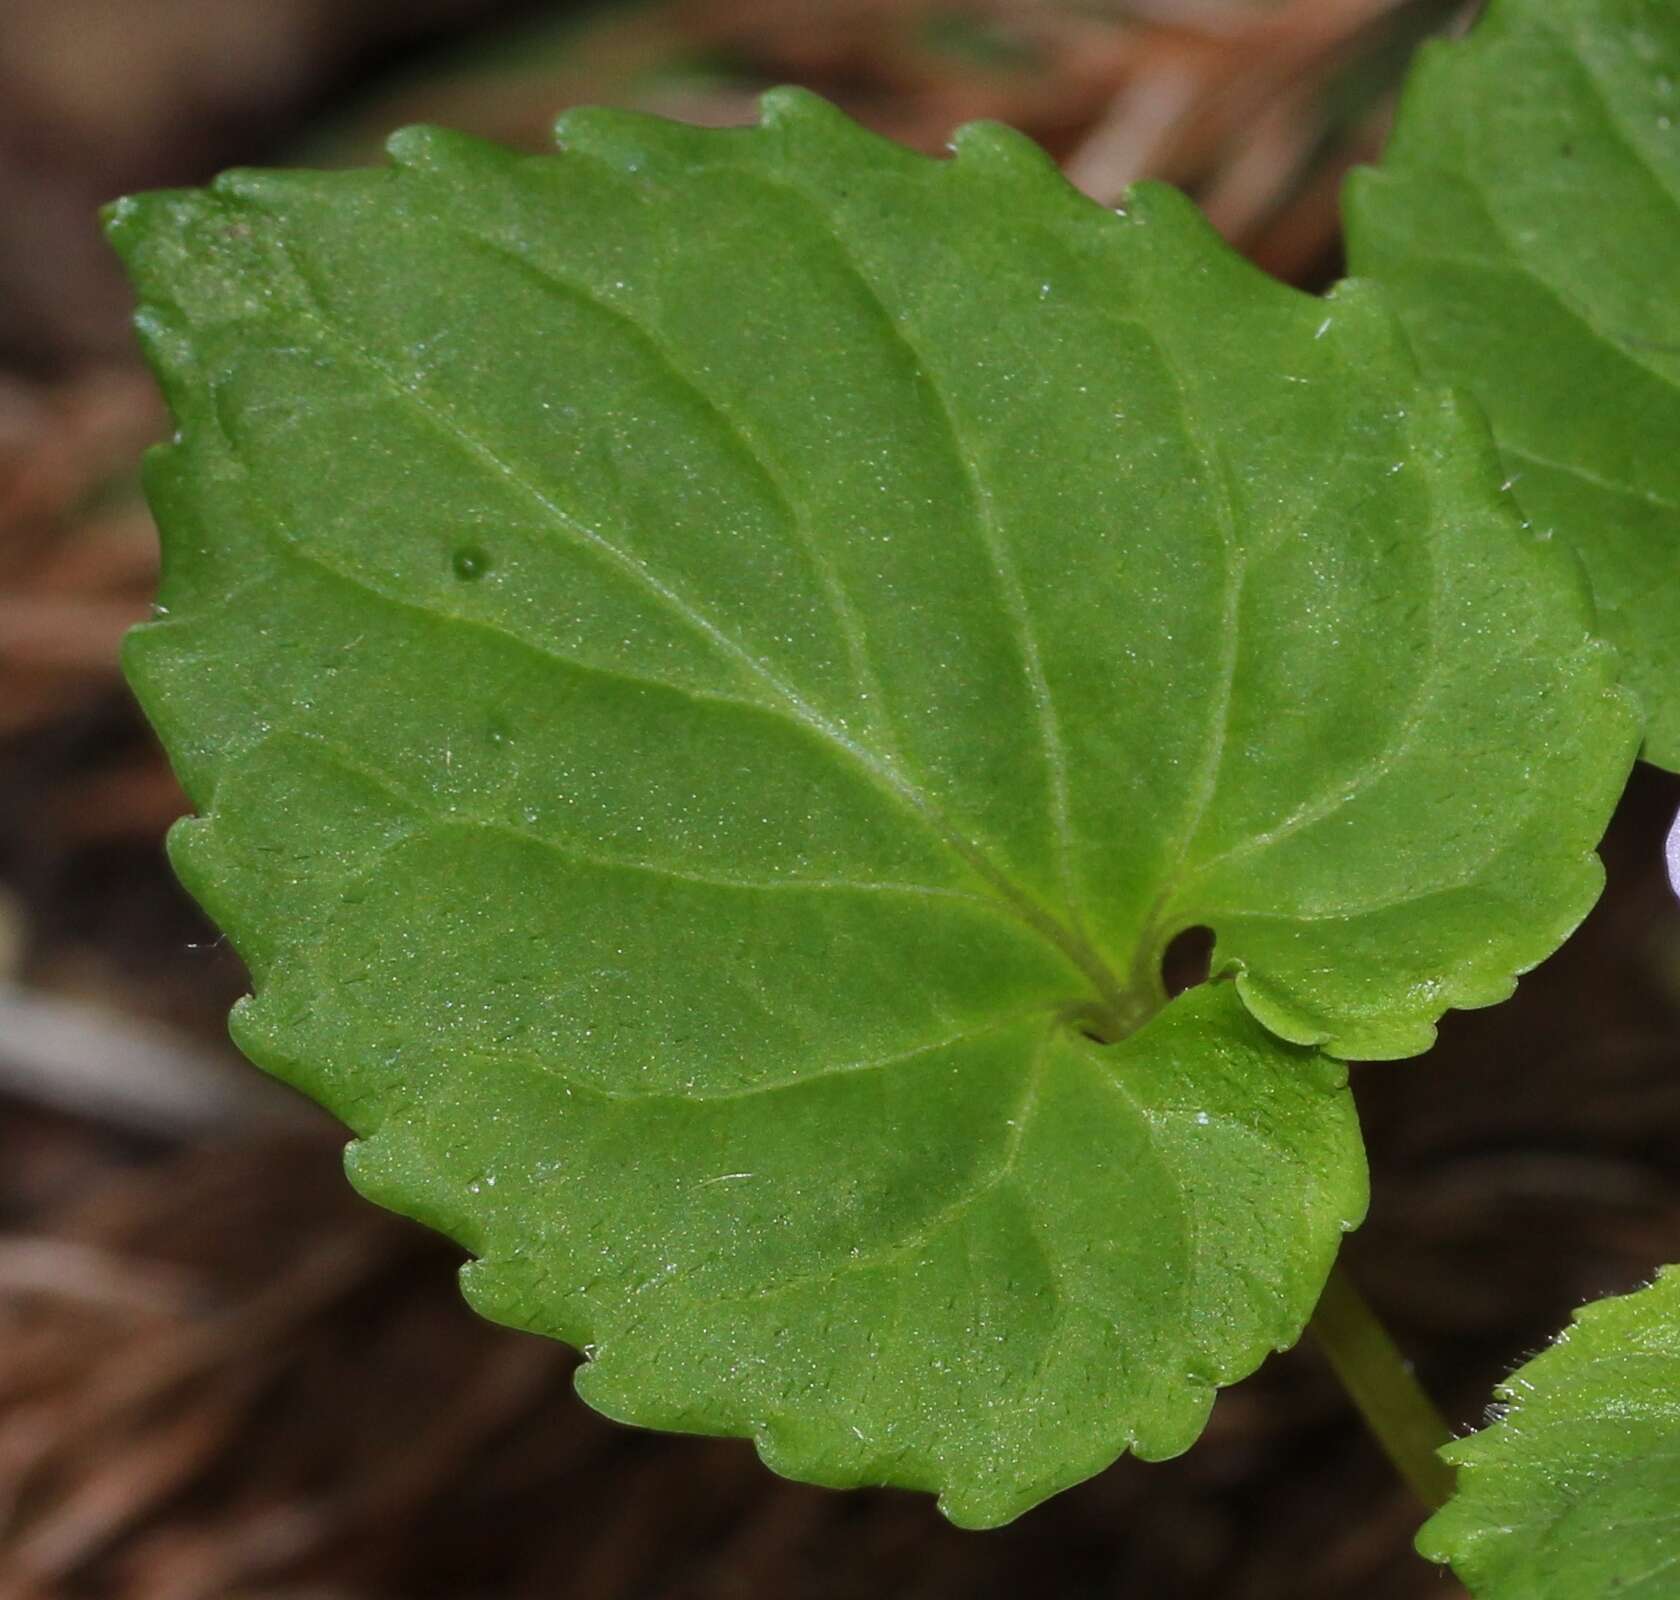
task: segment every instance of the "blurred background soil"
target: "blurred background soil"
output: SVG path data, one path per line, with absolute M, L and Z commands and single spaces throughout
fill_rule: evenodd
M 741 1443 L 640 1435 L 599 1420 L 571 1395 L 567 1350 L 479 1323 L 458 1302 L 453 1248 L 354 1199 L 339 1174 L 337 1130 L 239 1062 L 224 1039 L 225 1008 L 245 990 L 239 964 L 170 879 L 160 840 L 184 803 L 116 675 L 118 638 L 148 607 L 156 550 L 134 469 L 166 422 L 129 341 L 126 292 L 93 223 L 96 206 L 134 187 L 201 182 L 226 165 L 371 161 L 391 127 L 430 119 L 538 148 L 556 110 L 587 99 L 714 123 L 748 120 L 756 91 L 779 80 L 810 84 L 874 127 L 930 152 L 977 115 L 1023 126 L 1103 201 L 1144 175 L 1188 186 L 1234 243 L 1281 277 L 1317 289 L 1338 272 L 1336 190 L 1347 167 L 1379 150 L 1399 73 L 1419 37 L 1465 24 L 1459 0 L 790 0 L 685 0 L 604 7 L 438 0 L 5 0 L 0 7 L 0 1596 L 5 1600 L 473 1600 L 623 1597 L 1083 1596 L 1415 1600 L 1460 1592 L 1408 1551 L 1419 1516 L 1307 1345 L 1222 1396 L 1203 1442 L 1172 1464 L 1125 1462 L 995 1534 L 957 1533 L 920 1496 L 816 1491 L 773 1478 Z M 1372 1150 L 1375 1207 L 1347 1260 L 1457 1424 L 1478 1422 L 1494 1381 L 1588 1297 L 1629 1289 L 1680 1252 L 1680 917 L 1660 865 L 1680 783 L 1641 769 L 1605 843 L 1610 889 L 1580 935 L 1501 1008 L 1451 1017 L 1428 1058 L 1353 1069 Z

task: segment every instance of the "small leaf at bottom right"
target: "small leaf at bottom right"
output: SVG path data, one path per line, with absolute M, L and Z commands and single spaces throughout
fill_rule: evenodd
M 1500 1419 L 1442 1452 L 1459 1470 L 1459 1493 L 1421 1530 L 1417 1546 L 1426 1557 L 1450 1565 L 1478 1600 L 1667 1600 L 1680 1594 L 1680 1267 L 1669 1267 L 1645 1290 L 1588 1304 L 1552 1346 L 1517 1370 L 1499 1391 Z

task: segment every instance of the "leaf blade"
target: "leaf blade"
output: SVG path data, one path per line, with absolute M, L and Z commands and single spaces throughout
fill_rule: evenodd
M 1418 1547 L 1431 1560 L 1450 1564 L 1480 1600 L 1546 1600 L 1590 1593 L 1656 1597 L 1673 1591 L 1672 1569 L 1680 1563 L 1680 1520 L 1674 1502 L 1675 1462 L 1680 1455 L 1680 1273 L 1670 1266 L 1644 1289 L 1581 1307 L 1553 1346 L 1518 1369 L 1498 1391 L 1504 1410 L 1496 1422 L 1442 1452 L 1460 1471 L 1459 1493 L 1419 1532 Z
M 1680 760 L 1680 646 L 1672 620 L 1680 609 L 1680 485 L 1667 444 L 1680 436 L 1680 316 L 1661 265 L 1680 248 L 1680 24 L 1661 0 L 1500 0 L 1465 41 L 1422 51 L 1383 165 L 1357 173 L 1346 194 L 1350 265 L 1391 293 L 1425 369 L 1472 392 L 1491 418 L 1518 499 L 1539 527 L 1556 532 L 1578 551 L 1591 577 L 1605 634 L 1623 650 L 1628 677 L 1649 715 L 1647 758 L 1672 770 Z
M 561 157 L 526 160 L 447 135 L 402 135 L 390 170 L 330 177 L 233 175 L 209 193 L 129 202 L 113 227 L 147 303 L 142 322 L 181 429 L 149 474 L 168 548 L 163 619 L 133 637 L 127 666 L 203 815 L 176 834 L 177 867 L 251 964 L 257 995 L 235 1017 L 241 1047 L 350 1123 L 358 1185 L 468 1246 L 476 1301 L 495 1316 L 596 1348 L 585 1388 L 616 1415 L 758 1435 L 769 1460 L 819 1480 L 935 1486 L 960 1521 L 1001 1521 L 1127 1447 L 1162 1455 L 1190 1442 L 1212 1391 L 1299 1334 L 1365 1185 L 1342 1069 L 1261 1029 L 1375 1055 L 1418 1049 L 1447 1004 L 1483 1003 L 1559 939 L 1597 892 L 1594 845 L 1634 737 L 1565 564 L 1525 536 L 1491 491 L 1485 444 L 1416 377 L 1380 304 L 1355 289 L 1326 306 L 1270 284 L 1221 249 L 1181 200 L 1145 190 L 1121 219 L 1089 206 L 1022 140 L 979 128 L 941 165 L 881 145 L 805 97 L 775 96 L 759 129 L 720 135 L 612 115 L 568 119 Z M 1173 933 L 1205 917 L 1235 978 L 1164 1006 L 1158 961 Z M 1077 1352 L 1005 1359 L 961 1329 L 1007 1324 L 1015 1353 L 1053 1338 L 1049 1269 L 1086 1278 Z M 937 1248 L 925 1271 L 844 1297 L 845 1262 L 883 1238 Z M 816 1371 L 823 1329 L 843 1314 L 898 1375 Z M 796 1356 L 749 1357 L 752 1331 L 803 1270 Z M 1407 967 L 1376 902 L 1444 895 Z M 1537 725 L 1552 739 L 1539 766 L 1509 736 Z

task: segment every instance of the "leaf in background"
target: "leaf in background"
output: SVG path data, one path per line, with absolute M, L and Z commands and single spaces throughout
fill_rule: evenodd
M 1589 568 L 1604 633 L 1624 651 L 1627 677 L 1648 712 L 1647 758 L 1680 771 L 1680 8 L 1670 0 L 1496 0 L 1468 42 L 1427 46 L 1409 81 L 1395 132 L 1381 167 L 1356 174 L 1346 204 L 1351 267 L 1390 291 L 1425 370 L 1468 389 L 1488 411 L 1517 498 L 1537 529 L 1566 537 Z
M 1675 1594 L 1680 1567 L 1680 1269 L 1667 1268 L 1643 1291 L 1586 1305 L 1553 1346 L 1517 1370 L 1499 1392 L 1505 1413 L 1485 1430 L 1447 1447 L 1443 1454 L 1459 1468 L 1459 1493 L 1421 1531 L 1417 1546 L 1429 1559 L 1450 1564 L 1479 1600 L 1582 1600 L 1599 1596 L 1630 1600 L 1663 1600 Z
M 1383 311 L 1358 290 L 1328 305 L 1274 285 L 1223 248 L 1182 198 L 1147 190 L 1123 218 L 1084 201 L 1025 141 L 991 126 L 967 130 L 951 163 L 911 156 L 792 92 L 768 98 L 762 128 L 720 134 L 605 112 L 568 117 L 560 157 L 527 158 L 437 131 L 400 134 L 392 170 L 329 176 L 230 175 L 211 190 L 124 202 L 112 225 L 146 301 L 141 324 L 181 429 L 149 478 L 167 544 L 164 619 L 134 636 L 128 668 L 203 816 L 175 834 L 178 868 L 250 962 L 257 996 L 235 1019 L 243 1048 L 353 1125 L 357 1184 L 468 1246 L 468 1294 L 486 1314 L 585 1346 L 584 1394 L 608 1413 L 656 1426 L 752 1434 L 774 1467 L 821 1482 L 927 1486 L 960 1523 L 999 1523 L 1119 1454 L 1171 1455 L 1200 1431 L 1214 1390 L 1297 1337 L 1364 1194 L 1363 1156 L 1341 1066 L 1304 1045 L 1389 1057 L 1425 1048 L 1445 1006 L 1493 1002 L 1575 925 L 1601 881 L 1593 849 L 1636 737 L 1568 565 L 1498 501 L 1486 442 L 1416 376 Z M 1159 966 L 1174 934 L 1212 924 L 1223 981 L 1166 1004 Z

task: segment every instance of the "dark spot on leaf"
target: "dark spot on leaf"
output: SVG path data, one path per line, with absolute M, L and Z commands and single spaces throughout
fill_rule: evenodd
M 1162 984 L 1170 999 L 1208 980 L 1215 937 L 1212 929 L 1197 924 L 1180 931 L 1168 944 L 1163 954 L 1161 968 Z
M 452 565 L 455 576 L 462 581 L 475 581 L 484 576 L 492 564 L 489 555 L 482 547 L 469 544 L 457 548 L 453 554 Z

